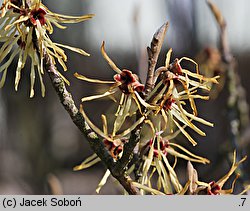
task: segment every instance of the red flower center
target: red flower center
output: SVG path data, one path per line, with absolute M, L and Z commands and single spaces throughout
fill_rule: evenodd
M 182 68 L 179 63 L 178 61 L 180 60 L 176 59 L 175 58 L 174 62 L 171 63 L 169 67 L 169 70 L 175 74 L 176 75 L 182 75 Z
M 120 154 L 122 153 L 124 145 L 127 141 L 127 139 L 123 138 L 121 140 L 112 142 L 106 139 L 103 140 L 103 142 L 106 148 L 109 152 L 112 157 L 116 159 L 118 159 Z
M 167 110 L 165 111 L 171 110 L 173 102 L 174 104 L 175 102 L 175 100 L 170 96 L 166 101 L 164 105 L 163 106 L 164 110 Z
M 219 193 L 220 195 L 219 190 L 221 190 L 221 187 L 214 181 L 210 182 L 209 184 L 211 188 L 209 189 L 208 190 L 208 195 L 219 195 Z
M 166 150 L 169 146 L 169 141 L 161 138 L 161 139 L 159 143 L 159 148 L 165 157 L 167 154 L 167 150 Z M 157 141 L 155 141 L 154 144 L 153 149 L 154 147 L 153 151 L 154 153 L 154 157 L 158 157 L 159 155 L 159 153 Z M 153 139 L 150 139 L 150 141 L 148 143 L 149 146 L 152 146 L 153 142 Z
M 40 8 L 39 9 L 35 9 L 31 11 L 30 16 L 30 21 L 33 25 L 37 25 L 37 22 L 36 22 L 38 19 L 41 25 L 45 25 L 46 23 L 45 14 L 46 16 L 46 11 L 44 9 Z
M 144 85 L 142 84 L 138 81 L 138 77 L 130 71 L 125 69 L 119 74 L 116 74 L 114 77 L 115 81 L 119 82 L 122 84 L 118 86 L 122 92 L 126 94 L 130 94 L 131 93 L 131 89 L 136 91 L 138 92 L 142 92 L 144 89 Z

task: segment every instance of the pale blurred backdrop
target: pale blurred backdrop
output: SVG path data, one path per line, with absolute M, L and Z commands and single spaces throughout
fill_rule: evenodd
M 145 81 L 147 65 L 146 47 L 150 44 L 153 35 L 160 26 L 167 21 L 170 23 L 158 65 L 163 65 L 164 55 L 171 46 L 176 57 L 187 56 L 194 58 L 204 47 L 216 47 L 218 43 L 218 28 L 205 0 L 73 0 L 46 0 L 42 2 L 55 12 L 70 15 L 77 15 L 91 13 L 95 14 L 94 18 L 83 23 L 68 26 L 66 30 L 56 29 L 52 37 L 57 42 L 80 47 L 90 53 L 92 57 L 83 57 L 74 53 L 68 52 L 68 70 L 65 74 L 71 82 L 70 89 L 78 106 L 81 98 L 101 88 L 80 81 L 72 76 L 76 71 L 90 77 L 97 77 L 101 79 L 109 79 L 113 73 L 102 57 L 100 51 L 100 46 L 104 39 L 106 43 L 106 50 L 119 67 L 129 69 L 135 72 Z M 69 194 L 96 194 L 95 190 L 106 169 L 101 163 L 86 170 L 75 172 L 71 169 L 92 153 L 88 143 L 75 126 L 59 102 L 46 73 L 44 78 L 46 86 L 46 98 L 41 98 L 38 80 L 36 86 L 36 94 L 33 99 L 29 99 L 29 68 L 23 73 L 18 93 L 14 92 L 14 79 L 15 65 L 12 65 L 13 71 L 9 71 L 5 86 L 0 91 L 0 194 L 51 194 L 51 182 L 56 186 L 58 193 Z M 193 151 L 200 155 L 205 156 L 212 161 L 210 166 L 197 166 L 202 180 L 219 179 L 229 168 L 229 164 L 223 154 L 226 146 L 231 150 L 227 135 L 228 123 L 226 114 L 227 92 L 223 90 L 215 100 L 199 103 L 198 111 L 201 116 L 215 123 L 215 128 L 202 127 L 208 133 L 206 137 L 195 136 L 199 144 Z M 238 69 L 242 80 L 242 84 L 246 90 L 248 104 L 250 100 L 249 90 L 250 86 L 249 72 L 250 60 L 250 28 L 248 22 L 250 18 L 250 1 L 244 0 L 214 0 L 222 12 L 227 22 L 229 41 L 233 53 L 238 62 Z M 91 118 L 98 122 L 102 113 L 109 109 L 109 104 L 105 101 L 89 104 L 88 111 L 92 114 Z M 109 179 L 107 185 L 101 190 L 101 194 L 122 194 L 120 188 L 113 179 Z M 248 131 L 246 134 L 246 154 L 250 151 Z M 248 181 L 249 179 L 249 160 L 245 165 Z M 185 179 L 185 171 L 180 167 L 179 172 L 183 175 L 181 179 Z M 179 164 L 185 167 L 185 162 Z

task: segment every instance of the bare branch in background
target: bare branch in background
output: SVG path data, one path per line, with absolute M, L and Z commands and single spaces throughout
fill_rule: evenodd
M 222 14 L 216 5 L 209 0 L 207 2 L 216 20 L 220 30 L 220 45 L 221 49 L 220 49 L 223 61 L 226 65 L 227 83 L 227 88 L 229 92 L 228 103 L 228 116 L 230 127 L 230 139 L 233 146 L 239 153 L 238 154 L 237 160 L 239 160 L 244 156 L 241 154 L 245 154 L 243 149 L 239 147 L 240 145 L 241 137 L 244 131 L 249 125 L 249 113 L 245 90 L 241 83 L 240 77 L 237 68 L 237 63 L 232 54 L 230 50 L 227 34 L 226 28 L 226 22 Z M 243 173 L 243 177 L 245 176 L 243 167 L 240 169 Z
M 61 182 L 60 181 L 57 176 L 51 173 L 47 175 L 47 181 L 49 188 L 50 194 L 53 195 L 63 195 L 63 191 Z
M 220 31 L 220 43 L 221 51 L 224 61 L 229 64 L 232 62 L 233 58 L 232 54 L 231 54 L 229 45 L 227 35 L 227 30 L 226 32 L 227 27 L 226 26 L 226 22 L 218 7 L 213 3 L 211 2 L 213 1 L 208 0 L 207 2 L 216 20 L 218 25 L 219 25 Z

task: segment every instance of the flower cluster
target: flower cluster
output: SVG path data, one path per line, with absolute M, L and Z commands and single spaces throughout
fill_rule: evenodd
M 217 77 L 211 78 L 207 78 L 199 74 L 198 67 L 197 63 L 190 59 L 191 58 L 184 57 L 180 59 L 176 59 L 170 64 L 170 60 L 172 49 L 170 49 L 167 54 L 166 59 L 165 66 L 158 68 L 155 72 L 154 80 L 156 83 L 159 78 L 159 82 L 155 86 L 155 87 L 148 97 L 147 96 L 148 103 L 155 107 L 154 114 L 157 115 L 160 113 L 164 120 L 165 126 L 160 130 L 166 130 L 166 125 L 168 126 L 171 134 L 173 134 L 174 129 L 173 126 L 176 125 L 178 129 L 182 132 L 193 145 L 197 144 L 195 140 L 185 131 L 185 127 L 189 127 L 199 134 L 205 137 L 205 133 L 198 128 L 192 121 L 196 121 L 208 126 L 213 126 L 213 124 L 197 116 L 197 110 L 194 99 L 201 99 L 206 100 L 210 97 L 206 96 L 202 96 L 197 93 L 199 89 L 206 90 L 211 90 L 207 83 L 217 83 Z M 195 63 L 196 71 L 195 73 L 181 67 L 181 62 L 185 60 Z M 192 109 L 192 113 L 188 112 L 186 108 L 190 108 Z M 189 101 L 189 105 L 187 104 Z
M 126 128 L 123 132 L 119 132 L 125 122 L 126 118 L 134 116 L 138 108 L 142 113 L 141 105 L 142 99 L 140 95 L 144 89 L 144 85 L 139 82 L 138 76 L 134 74 L 130 71 L 126 69 L 120 70 L 114 63 L 107 54 L 103 43 L 101 49 L 103 57 L 107 60 L 111 67 L 116 73 L 114 76 L 114 81 L 104 81 L 93 79 L 91 79 L 77 73 L 74 74 L 78 79 L 90 82 L 97 83 L 108 84 L 112 84 L 108 90 L 103 94 L 86 97 L 82 98 L 82 102 L 85 102 L 105 97 L 109 97 L 117 102 L 114 96 L 117 92 L 119 94 L 120 98 L 118 107 L 115 115 L 116 118 L 113 124 L 114 125 L 112 133 L 108 133 L 107 128 L 107 121 L 105 115 L 102 115 L 103 125 L 103 131 L 101 130 L 93 124 L 86 114 L 83 109 L 80 109 L 81 112 L 89 125 L 93 127 L 91 128 L 100 135 L 106 141 L 115 142 L 128 139 L 126 137 L 136 126 L 144 121 L 147 115 L 142 115 L 136 122 L 127 129 Z M 133 105 L 138 105 L 135 110 Z M 113 150 L 113 147 L 109 148 Z M 117 144 L 114 145 L 117 146 Z
M 192 153 L 183 147 L 178 144 L 174 143 L 170 140 L 167 140 L 162 137 L 161 132 L 156 134 L 156 135 L 152 140 L 151 138 L 144 147 L 140 151 L 140 155 L 144 161 L 141 169 L 142 175 L 140 181 L 140 186 L 142 185 L 141 193 L 144 194 L 145 186 L 151 188 L 150 192 L 154 194 L 157 188 L 157 191 L 162 190 L 164 194 L 175 194 L 173 193 L 183 194 L 187 191 L 187 187 L 183 187 L 180 182 L 175 171 L 176 164 L 178 158 L 194 162 L 206 164 L 210 162 L 207 159 L 196 155 Z M 158 187 L 154 188 L 152 182 L 155 174 L 157 178 L 157 186 Z M 175 158 L 173 164 L 171 164 L 171 158 Z
M 53 25 L 61 29 L 67 28 L 60 23 L 77 23 L 92 18 L 93 14 L 76 17 L 58 14 L 50 11 L 46 6 L 41 3 L 41 0 L 4 0 L 1 8 L 0 19 L 1 30 L 0 31 L 0 40 L 3 44 L 0 50 L 0 72 L 3 72 L 0 84 L 0 88 L 4 85 L 8 69 L 8 68 L 16 56 L 18 56 L 18 64 L 16 69 L 15 86 L 15 90 L 17 90 L 21 76 L 21 72 L 25 65 L 29 56 L 31 60 L 30 82 L 31 84 L 30 93 L 30 97 L 34 97 L 34 86 L 36 74 L 36 68 L 38 73 L 41 85 L 42 95 L 43 97 L 45 94 L 45 89 L 42 78 L 42 74 L 44 73 L 43 69 L 44 51 L 48 54 L 55 64 L 57 60 L 66 72 L 67 68 L 65 62 L 67 61 L 67 57 L 62 48 L 66 48 L 86 56 L 90 55 L 81 49 L 53 42 L 48 35 L 53 33 Z M 69 83 L 58 71 L 56 72 L 68 83 Z
M 126 69 L 120 70 L 106 53 L 103 42 L 101 49 L 103 56 L 110 66 L 116 73 L 114 76 L 114 81 L 102 81 L 95 79 L 91 79 L 77 73 L 74 75 L 79 79 L 90 82 L 111 84 L 110 88 L 102 94 L 82 98 L 82 102 L 89 101 L 105 97 L 109 97 L 119 103 L 115 118 L 113 125 L 113 131 L 108 133 L 106 116 L 102 114 L 103 130 L 95 126 L 84 111 L 82 104 L 80 111 L 87 122 L 94 131 L 101 136 L 106 147 L 112 157 L 116 161 L 120 159 L 123 153 L 125 143 L 128 143 L 131 133 L 137 126 L 141 124 L 149 126 L 150 130 L 150 137 L 148 141 L 140 140 L 137 150 L 136 149 L 140 164 L 136 163 L 132 163 L 126 173 L 139 172 L 138 180 L 132 184 L 141 190 L 141 195 L 149 192 L 152 194 L 184 194 L 194 186 L 197 188 L 192 190 L 192 194 L 202 194 L 202 190 L 206 194 L 215 194 L 232 193 L 233 187 L 228 191 L 223 191 L 222 188 L 224 184 L 244 159 L 236 163 L 234 154 L 233 166 L 225 177 L 217 182 L 206 183 L 198 181 L 198 175 L 196 180 L 189 179 L 184 187 L 180 182 L 175 171 L 175 169 L 178 159 L 183 159 L 190 163 L 193 162 L 205 164 L 210 163 L 207 159 L 194 154 L 175 142 L 174 138 L 181 132 L 195 147 L 197 143 L 188 133 L 184 128 L 189 127 L 199 134 L 205 137 L 205 133 L 196 126 L 193 122 L 198 122 L 208 126 L 213 126 L 213 124 L 197 116 L 197 111 L 195 99 L 209 100 L 209 96 L 200 95 L 199 90 L 211 91 L 211 84 L 217 83 L 218 75 L 212 78 L 208 78 L 200 74 L 198 68 L 198 64 L 190 58 L 184 57 L 180 59 L 176 59 L 170 64 L 172 49 L 169 50 L 166 56 L 165 65 L 158 68 L 155 72 L 153 81 L 155 85 L 150 93 L 146 96 L 144 93 L 144 85 L 140 83 L 137 75 Z M 75 170 L 80 170 L 95 164 L 98 161 L 96 156 L 94 160 L 88 158 L 80 165 L 75 168 Z M 134 123 L 127 127 L 122 133 L 120 128 L 124 125 L 126 118 L 136 117 Z M 183 68 L 181 64 L 185 60 L 195 65 L 195 72 Z M 108 169 L 97 188 L 98 193 L 101 187 L 105 184 L 110 173 Z M 115 93 L 119 93 L 120 100 L 115 99 Z M 153 184 L 156 177 L 156 188 Z M 141 117 L 137 117 L 139 112 Z M 132 103 L 137 106 L 132 106 Z
M 176 142 L 175 136 L 182 133 L 194 147 L 197 143 L 186 130 L 187 126 L 201 136 L 207 135 L 195 123 L 199 123 L 213 127 L 212 123 L 198 116 L 195 99 L 208 100 L 209 96 L 202 94 L 210 92 L 212 84 L 217 84 L 219 76 L 215 74 L 203 76 L 199 71 L 198 64 L 193 60 L 187 57 L 177 58 L 171 61 L 172 48 L 167 52 L 164 66 L 154 70 L 153 80 L 149 91 L 144 92 L 144 86 L 137 75 L 126 68 L 120 69 L 107 54 L 104 41 L 101 47 L 101 52 L 104 58 L 115 73 L 112 80 L 106 81 L 89 78 L 78 73 L 74 74 L 76 78 L 92 83 L 108 84 L 108 89 L 102 94 L 88 96 L 81 99 L 84 104 L 80 105 L 80 112 L 86 124 L 101 137 L 102 144 L 109 153 L 115 165 L 134 152 L 135 156 L 124 165 L 120 171 L 126 170 L 126 176 L 135 173 L 136 182 L 131 182 L 133 186 L 139 188 L 142 195 L 148 192 L 155 194 L 185 194 L 188 190 L 190 194 L 202 194 L 215 195 L 232 193 L 238 174 L 232 184 L 231 190 L 224 190 L 223 186 L 238 167 L 246 158 L 236 162 L 236 152 L 234 152 L 232 167 L 226 175 L 216 182 L 212 181 L 208 183 L 199 181 L 198 175 L 191 162 L 206 164 L 211 162 L 207 159 L 194 154 Z M 81 49 L 53 42 L 49 36 L 53 31 L 53 26 L 64 29 L 63 23 L 77 23 L 93 18 L 92 14 L 80 16 L 70 16 L 53 13 L 39 0 L 4 0 L 0 10 L 0 41 L 2 45 L 0 49 L 0 88 L 4 85 L 8 69 L 16 56 L 18 57 L 15 80 L 15 90 L 18 90 L 21 73 L 29 57 L 31 61 L 30 76 L 30 97 L 34 97 L 34 85 L 37 70 L 40 81 L 42 96 L 46 95 L 42 77 L 45 57 L 54 64 L 59 63 L 65 72 L 67 68 L 66 63 L 67 57 L 62 47 L 83 55 L 88 56 L 90 55 Z M 84 108 L 86 102 L 108 97 L 115 102 L 116 108 L 114 118 L 108 118 L 103 114 L 101 115 L 102 125 L 102 130 L 94 124 L 86 113 Z M 184 186 L 180 183 L 175 168 L 179 159 L 185 160 L 188 164 L 189 179 Z M 101 160 L 98 155 L 94 154 L 73 169 L 80 170 L 90 167 Z M 111 173 L 108 168 L 96 191 L 99 192 Z M 135 135 L 134 131 L 146 131 L 142 139 L 139 133 L 137 140 L 131 140 Z M 68 85 L 69 81 L 55 68 L 55 74 L 60 76 Z M 216 69 L 219 63 L 211 64 L 210 57 L 205 64 L 209 64 Z M 184 63 L 194 67 L 193 71 L 185 68 Z M 113 125 L 112 131 L 109 131 L 108 122 L 114 119 L 109 125 Z M 134 150 L 131 154 L 130 148 Z
M 142 189 L 142 194 L 146 187 L 152 189 L 152 181 L 153 175 L 158 174 L 157 191 L 162 189 L 165 194 L 181 193 L 186 191 L 188 186 L 183 188 L 178 179 L 174 169 L 178 158 L 184 160 L 206 164 L 210 161 L 194 154 L 178 144 L 173 140 L 180 132 L 184 134 L 193 145 L 197 144 L 190 135 L 185 131 L 185 127 L 189 127 L 201 135 L 206 134 L 193 124 L 193 120 L 209 126 L 213 126 L 213 124 L 197 116 L 197 111 L 194 99 L 202 99 L 207 100 L 209 96 L 202 96 L 197 93 L 198 89 L 210 90 L 209 83 L 217 83 L 217 77 L 211 78 L 207 78 L 199 74 L 198 65 L 192 60 L 186 57 L 180 59 L 176 59 L 170 64 L 170 60 L 172 49 L 167 53 L 165 66 L 159 68 L 155 71 L 154 80 L 155 86 L 147 97 L 144 93 L 144 86 L 139 80 L 138 76 L 132 73 L 130 70 L 118 68 L 107 54 L 103 43 L 101 49 L 102 54 L 104 58 L 115 72 L 114 81 L 104 81 L 95 79 L 91 79 L 77 73 L 74 74 L 78 79 L 93 83 L 110 84 L 110 87 L 102 94 L 90 96 L 82 98 L 82 102 L 90 101 L 106 97 L 109 97 L 116 102 L 118 102 L 117 110 L 113 124 L 113 131 L 109 133 L 107 127 L 107 119 L 105 115 L 102 115 L 103 130 L 99 129 L 88 117 L 81 104 L 80 111 L 88 124 L 95 132 L 101 136 L 108 151 L 115 161 L 119 160 L 123 153 L 125 143 L 128 143 L 131 133 L 137 126 L 141 124 L 149 126 L 151 137 L 148 141 L 140 141 L 138 150 L 138 154 L 142 163 L 140 168 L 142 175 L 140 179 L 140 183 L 134 185 Z M 181 61 L 186 60 L 195 64 L 196 72 L 194 73 L 181 67 Z M 87 166 L 96 162 L 84 162 L 75 169 L 78 170 L 83 169 Z M 135 118 L 133 125 L 124 124 L 127 118 Z M 192 110 L 192 114 L 184 109 L 189 105 Z M 127 173 L 132 172 L 135 167 L 133 163 Z M 121 132 L 121 127 L 125 125 L 126 129 Z M 117 92 L 120 99 L 116 100 Z M 172 157 L 175 161 L 171 164 Z M 107 175 L 105 173 L 105 182 Z M 176 124 L 177 131 L 174 126 Z

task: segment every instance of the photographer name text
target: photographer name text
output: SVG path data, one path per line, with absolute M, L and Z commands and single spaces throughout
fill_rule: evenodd
M 33 199 L 30 197 L 25 198 L 25 197 L 6 197 L 2 199 L 2 207 L 7 208 L 26 207 L 82 207 L 83 205 L 83 203 L 80 196 L 74 199 L 65 197 L 50 197 L 52 198 L 43 197 L 39 198 L 35 197 Z

